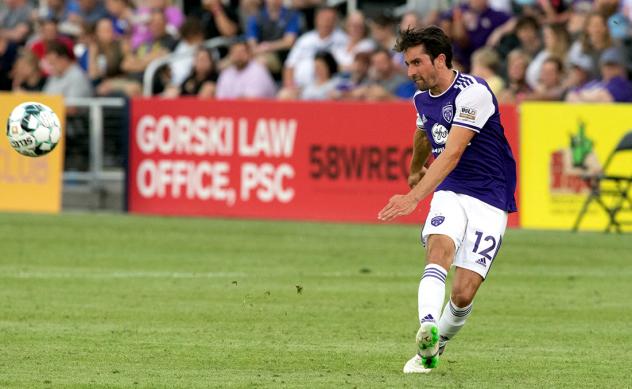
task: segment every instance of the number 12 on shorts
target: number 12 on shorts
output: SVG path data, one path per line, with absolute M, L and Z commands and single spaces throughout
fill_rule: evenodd
M 502 236 L 499 237 L 498 242 L 495 240 L 497 239 L 490 235 L 483 237 L 484 233 L 480 231 L 476 231 L 475 234 L 477 238 L 472 251 L 475 253 L 480 255 L 491 261 L 495 258 L 499 251 L 502 243 Z M 487 246 L 479 251 L 481 244 L 481 241 L 487 242 L 491 242 L 488 246 L 484 243 L 483 242 L 482 246 Z M 490 254 L 493 252 L 493 255 Z

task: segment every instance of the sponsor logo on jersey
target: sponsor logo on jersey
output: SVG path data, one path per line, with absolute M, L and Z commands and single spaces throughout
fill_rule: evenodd
M 453 118 L 453 108 L 452 104 L 448 104 L 442 108 L 442 115 L 445 120 L 450 124 Z
M 448 131 L 446 127 L 436 122 L 433 126 L 431 131 L 434 142 L 439 145 L 442 145 L 446 143 L 448 136 Z
M 476 116 L 477 112 L 475 109 L 466 107 L 462 107 L 457 117 L 461 120 L 470 121 L 474 122 L 476 120 Z
M 436 227 L 440 225 L 444 222 L 445 218 L 444 216 L 436 216 L 431 219 L 431 224 Z
M 442 153 L 445 149 L 445 147 L 441 147 L 437 148 L 432 148 L 432 153 L 437 154 L 438 154 Z

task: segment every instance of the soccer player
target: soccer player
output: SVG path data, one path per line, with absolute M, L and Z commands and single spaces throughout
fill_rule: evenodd
M 516 165 L 500 121 L 497 100 L 484 80 L 452 69 L 452 49 L 449 39 L 441 29 L 433 26 L 422 29 L 409 29 L 402 31 L 394 49 L 404 54 L 409 77 L 414 81 L 419 89 L 413 97 L 417 118 L 409 183 L 412 189 L 406 195 L 394 195 L 378 215 L 379 220 L 388 221 L 411 213 L 422 199 L 434 192 L 429 213 L 422 231 L 422 240 L 426 248 L 426 266 L 418 288 L 418 309 L 420 325 L 416 338 L 418 353 L 404 365 L 404 373 L 427 373 L 435 366 L 448 341 L 455 336 L 471 313 L 473 300 L 478 289 L 486 277 L 500 248 L 507 221 L 508 213 L 516 211 L 514 196 L 516 181 Z M 446 277 L 451 266 L 456 267 L 450 297 L 443 310 Z M 431 151 L 436 158 L 426 170 L 424 165 Z

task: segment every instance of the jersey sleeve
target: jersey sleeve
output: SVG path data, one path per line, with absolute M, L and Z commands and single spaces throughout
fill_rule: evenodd
M 418 130 L 424 130 L 425 128 L 422 120 L 419 114 L 417 112 L 416 121 L 416 126 Z
M 455 115 L 452 124 L 470 129 L 478 133 L 494 113 L 496 108 L 493 102 L 492 94 L 484 84 L 476 83 L 468 87 L 458 94 L 455 100 Z

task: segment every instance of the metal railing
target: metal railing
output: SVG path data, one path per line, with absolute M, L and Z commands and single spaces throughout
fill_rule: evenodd
M 64 183 L 77 182 L 90 185 L 96 189 L 100 188 L 103 181 L 123 181 L 125 175 L 124 166 L 119 166 L 114 169 L 106 171 L 104 169 L 104 109 L 109 108 L 125 108 L 128 102 L 123 98 L 66 98 L 65 103 L 66 107 L 71 109 L 87 109 L 83 113 L 88 115 L 87 136 L 88 149 L 89 151 L 87 171 L 64 171 Z M 128 128 L 120 128 L 123 132 L 122 136 L 126 136 Z M 67 119 L 73 118 L 73 115 L 67 114 Z M 125 159 L 128 157 L 122 155 L 121 158 Z M 66 139 L 71 135 L 67 134 Z M 126 111 L 123 115 L 127 116 Z

